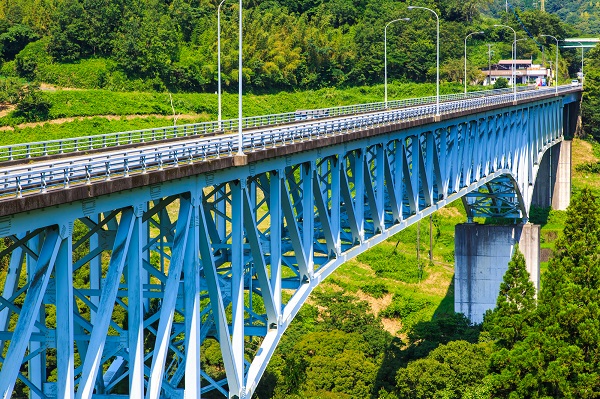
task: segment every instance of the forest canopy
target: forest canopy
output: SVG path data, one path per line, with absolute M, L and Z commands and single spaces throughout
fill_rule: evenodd
M 177 0 L 18 0 L 0 2 L 0 56 L 3 63 L 0 74 L 56 84 L 87 88 L 105 88 L 115 90 L 158 90 L 215 92 L 217 84 L 217 1 Z M 379 84 L 383 78 L 384 27 L 391 20 L 410 17 L 410 21 L 400 21 L 388 26 L 388 78 L 400 81 L 425 82 L 435 80 L 435 18 L 425 10 L 407 10 L 408 2 L 385 0 L 271 0 L 262 2 L 248 1 L 243 2 L 243 76 L 245 87 L 254 92 Z M 454 73 L 463 60 L 463 38 L 472 31 L 485 32 L 469 39 L 469 82 L 476 83 L 482 78 L 478 68 L 488 65 L 487 43 L 494 43 L 493 61 L 510 57 L 511 47 L 509 34 L 492 26 L 498 21 L 481 14 L 490 4 L 490 0 L 423 1 L 417 4 L 434 9 L 440 16 L 440 52 L 442 80 L 463 82 L 463 74 Z M 231 0 L 223 3 L 221 10 L 222 79 L 225 89 L 238 87 L 238 2 Z M 502 22 L 517 27 L 519 38 L 544 33 L 564 38 L 575 32 L 555 16 L 530 9 L 518 14 L 527 31 L 521 27 L 512 13 L 502 15 Z M 528 40 L 519 44 L 519 57 L 541 59 L 540 42 Z M 575 51 L 562 51 L 563 75 L 573 74 L 577 65 Z M 74 68 L 85 78 L 64 82 L 59 80 L 56 65 Z

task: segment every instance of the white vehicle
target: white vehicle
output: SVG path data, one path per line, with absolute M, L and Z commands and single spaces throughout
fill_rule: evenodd
M 578 86 L 580 84 L 578 79 L 574 79 L 572 80 L 571 81 L 571 85 L 574 86 Z

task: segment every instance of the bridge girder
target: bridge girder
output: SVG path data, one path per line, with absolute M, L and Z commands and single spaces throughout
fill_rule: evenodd
M 453 201 L 463 197 L 469 216 L 527 217 L 539 164 L 546 149 L 562 140 L 562 97 L 555 98 L 483 113 L 271 159 L 242 167 L 222 170 L 41 210 L 0 217 L 0 234 L 5 240 L 0 256 L 8 266 L 0 306 L 0 345 L 3 350 L 0 389 L 3 397 L 10 397 L 17 384 L 24 384 L 35 396 L 85 399 L 123 395 L 156 399 L 198 396 L 211 390 L 229 397 L 248 398 L 252 395 L 281 337 L 313 289 L 339 265 Z M 221 357 L 201 359 L 201 350 L 218 348 Z M 46 370 L 56 367 L 56 382 L 50 382 Z

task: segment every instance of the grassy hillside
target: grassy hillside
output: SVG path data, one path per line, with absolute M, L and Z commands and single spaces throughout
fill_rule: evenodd
M 114 92 L 107 90 L 82 90 L 58 89 L 47 85 L 40 95 L 49 105 L 49 111 L 40 122 L 28 123 L 14 111 L 9 110 L 0 115 L 0 145 L 22 142 L 31 142 L 70 137 L 74 137 L 173 125 L 173 108 L 177 119 L 177 125 L 217 119 L 218 111 L 217 98 L 216 94 L 196 93 L 182 93 L 176 94 L 149 92 Z M 264 115 L 295 111 L 299 109 L 312 109 L 383 101 L 383 84 L 346 89 L 329 88 L 320 90 L 259 95 L 251 94 L 244 95 L 243 104 L 244 116 Z M 392 100 L 435 95 L 435 84 L 396 83 L 388 85 L 388 98 Z M 236 118 L 238 95 L 224 92 L 223 99 L 223 119 Z M 440 93 L 445 94 L 461 92 L 462 86 L 455 84 L 442 84 Z M 3 131 L 12 133 L 3 135 Z

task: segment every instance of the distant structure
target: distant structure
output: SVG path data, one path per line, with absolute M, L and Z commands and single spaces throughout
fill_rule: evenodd
M 553 75 L 552 69 L 543 67 L 542 65 L 537 64 L 533 64 L 531 60 L 515 60 L 516 67 L 515 78 L 517 84 L 535 84 L 542 86 L 553 79 Z M 499 77 L 507 79 L 510 86 L 512 86 L 514 82 L 512 80 L 512 60 L 501 60 L 496 64 L 491 64 L 491 66 L 481 69 L 485 74 L 485 78 L 483 84 L 485 86 L 494 84 Z

